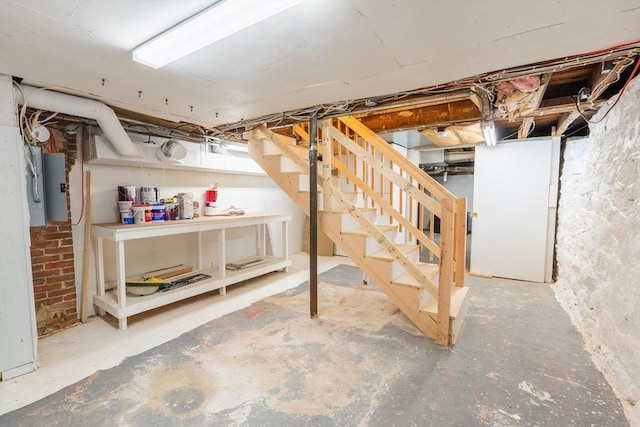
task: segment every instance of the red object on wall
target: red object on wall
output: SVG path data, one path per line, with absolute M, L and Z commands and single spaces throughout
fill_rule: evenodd
M 211 189 L 205 191 L 205 202 L 216 202 L 217 200 L 217 190 L 213 189 Z

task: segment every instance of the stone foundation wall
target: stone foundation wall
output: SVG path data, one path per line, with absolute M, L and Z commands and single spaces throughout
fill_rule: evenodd
M 554 287 L 558 299 L 584 337 L 595 361 L 626 406 L 627 415 L 634 426 L 640 424 L 640 318 L 640 76 L 631 82 L 618 103 L 601 122 L 590 125 L 590 138 L 567 141 L 561 178 L 561 191 L 558 215 L 557 244 L 558 279 Z M 613 100 L 599 111 L 592 121 L 600 120 Z

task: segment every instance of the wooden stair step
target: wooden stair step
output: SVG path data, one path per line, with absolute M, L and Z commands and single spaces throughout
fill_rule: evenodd
M 395 260 L 389 253 L 386 249 L 383 249 L 367 255 L 366 254 L 366 258 L 370 258 L 383 261 L 388 261 L 390 262 Z M 400 244 L 396 245 L 396 246 L 403 254 L 407 255 L 414 251 L 418 250 L 418 245 Z
M 462 331 L 466 314 L 469 306 L 469 288 L 466 286 L 460 287 L 453 285 L 451 286 L 450 305 L 449 344 L 455 344 Z M 423 305 L 419 312 L 425 313 L 429 317 L 437 321 L 437 299 L 429 294 L 424 293 Z
M 327 210 L 322 210 L 323 213 L 330 214 L 337 214 L 341 215 L 350 213 L 346 210 L 342 209 L 325 209 Z M 356 211 L 357 210 L 361 212 L 370 212 L 378 210 L 376 209 L 378 208 L 370 207 L 356 207 Z
M 371 234 L 367 229 L 363 228 L 347 231 L 342 232 L 343 235 L 349 235 L 369 237 Z M 377 228 L 383 233 L 396 229 L 397 229 L 397 225 L 376 225 Z
M 417 280 L 416 280 L 410 273 L 406 272 L 396 279 L 392 281 L 393 285 L 410 287 L 418 289 L 423 289 L 424 285 Z M 417 263 L 418 269 L 427 277 L 437 284 L 438 278 L 439 268 L 437 264 Z
M 452 284 L 451 289 L 450 318 L 455 319 L 459 316 L 465 314 L 468 297 L 469 287 L 467 286 L 459 287 Z M 420 311 L 433 316 L 437 316 L 437 299 L 429 295 Z

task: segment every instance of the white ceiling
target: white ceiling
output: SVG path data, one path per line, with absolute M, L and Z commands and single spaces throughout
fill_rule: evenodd
M 388 94 L 447 82 L 485 72 L 593 51 L 640 39 L 640 0 L 482 0 L 309 0 L 285 12 L 157 70 L 133 62 L 130 55 L 133 48 L 215 2 L 198 0 L 0 0 L 0 73 L 23 77 L 25 82 L 39 86 L 56 86 L 67 92 L 82 94 L 104 100 L 108 104 L 175 121 L 185 121 L 211 126 L 319 104 Z

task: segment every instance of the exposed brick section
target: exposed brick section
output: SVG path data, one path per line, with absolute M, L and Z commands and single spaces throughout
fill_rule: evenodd
M 72 229 L 69 220 L 65 223 L 51 223 L 42 227 L 32 227 L 30 231 L 31 237 L 31 257 L 38 335 L 43 336 L 70 326 L 77 322 L 75 273 L 74 264 Z M 71 138 L 67 140 L 63 134 L 54 130 L 59 152 L 65 153 L 66 169 L 66 181 L 68 187 L 69 181 L 69 172 L 76 160 L 76 148 L 75 139 Z M 67 206 L 70 206 L 68 192 L 67 194 Z M 72 217 L 68 207 L 68 218 Z

